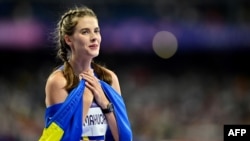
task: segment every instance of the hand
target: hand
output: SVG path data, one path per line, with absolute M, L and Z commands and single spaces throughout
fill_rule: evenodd
M 79 78 L 82 79 L 86 80 L 86 82 L 85 83 L 87 88 L 89 88 L 93 95 L 97 103 L 97 104 L 101 106 L 101 108 L 105 109 L 109 102 L 103 91 L 101 86 L 99 82 L 99 79 L 96 77 L 95 76 L 92 70 L 86 72 L 84 72 L 79 75 Z

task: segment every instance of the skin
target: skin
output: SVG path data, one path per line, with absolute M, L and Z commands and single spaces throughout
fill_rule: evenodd
M 99 82 L 98 78 L 95 77 L 91 66 L 92 59 L 99 55 L 99 52 L 101 40 L 100 30 L 99 28 L 98 21 L 95 17 L 85 16 L 86 17 L 76 18 L 78 20 L 78 24 L 76 25 L 74 33 L 71 36 L 67 35 L 64 36 L 64 39 L 71 48 L 72 53 L 69 61 L 75 72 L 75 74 L 79 76 L 79 79 L 86 79 L 86 87 L 84 91 L 83 102 L 83 122 L 88 112 L 88 110 L 94 98 L 97 103 L 101 108 L 105 109 L 109 102 L 102 89 Z M 61 70 L 57 70 L 50 75 L 47 81 L 45 89 L 46 96 L 45 101 L 47 107 L 55 104 L 64 102 L 68 94 L 64 87 L 67 83 L 65 78 Z M 119 139 L 117 125 L 115 117 L 113 113 L 109 113 L 105 115 L 112 133 L 115 140 L 118 141 Z M 119 82 L 117 77 L 115 73 L 107 69 L 107 71 L 111 74 L 113 81 L 112 87 L 120 94 L 121 92 Z

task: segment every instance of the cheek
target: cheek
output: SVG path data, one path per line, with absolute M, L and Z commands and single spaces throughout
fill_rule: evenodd
M 99 42 L 101 42 L 102 38 L 100 34 L 99 36 L 98 39 L 99 37 Z
M 78 43 L 81 45 L 83 45 L 87 44 L 87 39 L 85 38 L 81 38 Z

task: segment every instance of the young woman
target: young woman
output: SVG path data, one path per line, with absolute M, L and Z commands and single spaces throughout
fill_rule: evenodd
M 93 59 L 99 55 L 101 39 L 100 29 L 97 17 L 93 11 L 86 7 L 77 7 L 68 11 L 63 15 L 58 23 L 57 31 L 58 43 L 58 57 L 65 63 L 50 74 L 45 87 L 46 99 L 45 98 L 46 107 L 45 120 L 46 122 L 44 130 L 40 140 L 68 140 L 73 141 L 86 140 L 105 141 L 103 140 L 128 141 L 132 140 L 132 133 L 128 119 L 125 105 L 121 96 L 121 92 L 118 79 L 115 73 L 107 68 L 93 62 Z

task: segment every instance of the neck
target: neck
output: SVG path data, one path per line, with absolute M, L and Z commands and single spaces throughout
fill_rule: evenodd
M 91 64 L 92 60 L 84 60 L 80 61 L 72 60 L 72 58 L 69 62 L 71 65 L 75 74 L 78 75 L 81 73 L 92 69 L 91 66 Z

